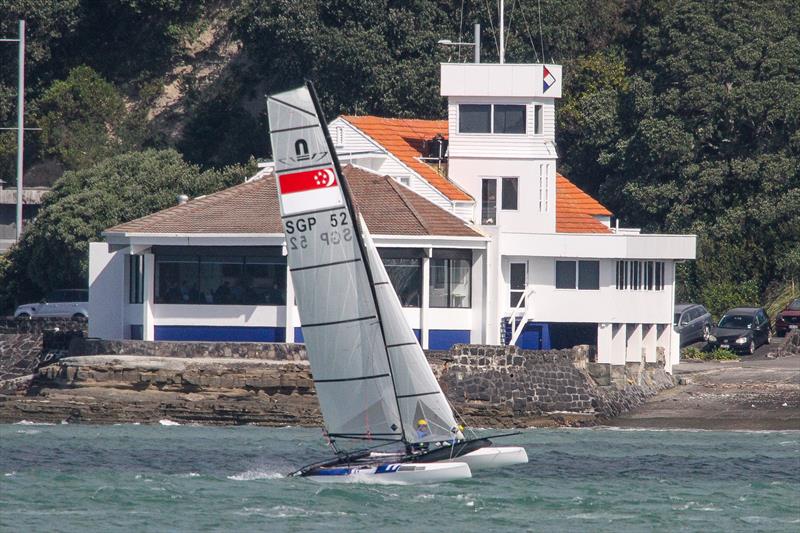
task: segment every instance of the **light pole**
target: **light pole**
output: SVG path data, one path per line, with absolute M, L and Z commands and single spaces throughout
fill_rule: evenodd
M 448 39 L 443 39 L 438 41 L 437 44 L 444 46 L 474 46 L 474 63 L 480 63 L 480 24 L 475 23 L 474 28 L 474 42 L 454 42 Z
M 19 241 L 22 230 L 22 212 L 23 178 L 24 119 L 25 56 L 25 20 L 19 20 L 19 37 L 16 39 L 0 39 L 0 42 L 18 42 L 18 84 L 17 107 L 17 162 L 16 187 L 17 191 L 16 202 L 16 240 Z M 14 128 L 2 128 L 5 129 L 16 129 Z

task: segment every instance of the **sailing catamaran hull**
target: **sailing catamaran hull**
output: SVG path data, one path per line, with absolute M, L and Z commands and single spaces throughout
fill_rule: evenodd
M 499 468 L 528 463 L 528 457 L 525 449 L 521 447 L 510 446 L 502 447 L 491 446 L 482 448 L 460 456 L 445 462 L 456 461 L 465 463 L 469 465 L 471 471 L 477 471 L 485 469 Z
M 320 483 L 356 483 L 379 484 L 400 484 L 404 485 L 417 484 L 426 484 L 455 481 L 472 478 L 469 466 L 463 462 L 450 462 L 446 463 L 385 463 L 387 464 L 318 468 L 302 476 Z

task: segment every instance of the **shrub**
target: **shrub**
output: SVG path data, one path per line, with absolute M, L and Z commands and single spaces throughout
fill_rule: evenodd
M 682 359 L 695 360 L 701 360 L 710 361 L 715 360 L 719 361 L 724 360 L 738 360 L 739 358 L 736 354 L 727 349 L 718 348 L 714 350 L 708 351 L 702 350 L 695 347 L 689 347 L 682 350 Z
M 701 360 L 704 359 L 705 353 L 701 350 L 695 347 L 689 347 L 682 350 L 681 355 L 683 359 Z

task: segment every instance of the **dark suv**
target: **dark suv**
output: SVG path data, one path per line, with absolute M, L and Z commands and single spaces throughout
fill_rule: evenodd
M 680 334 L 680 342 L 681 346 L 700 341 L 707 340 L 709 334 L 713 326 L 712 318 L 710 314 L 702 305 L 696 304 L 677 304 L 674 310 L 674 327 L 676 332 Z
M 708 339 L 711 348 L 724 348 L 740 353 L 753 354 L 758 347 L 771 342 L 771 326 L 769 318 L 763 308 L 735 308 L 726 312 Z

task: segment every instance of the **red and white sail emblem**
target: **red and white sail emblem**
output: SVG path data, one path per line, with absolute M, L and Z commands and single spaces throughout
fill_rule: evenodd
M 289 214 L 327 208 L 342 205 L 342 198 L 335 170 L 331 167 L 286 174 L 279 176 L 280 191 L 284 214 Z

